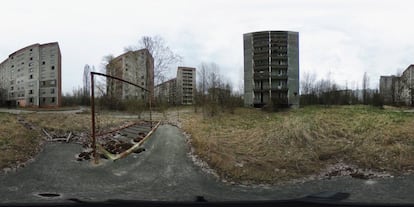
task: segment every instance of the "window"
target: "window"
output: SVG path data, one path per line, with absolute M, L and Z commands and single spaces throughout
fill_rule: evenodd
M 51 102 L 54 103 L 55 101 L 55 97 L 52 97 Z
M 33 90 L 31 90 L 30 89 L 29 94 L 33 94 Z
M 46 82 L 44 81 L 42 81 L 41 84 L 43 86 L 45 86 Z
M 31 74 L 29 77 L 29 79 L 33 79 L 33 75 Z
M 51 70 L 54 70 L 55 68 L 55 66 L 51 66 Z
M 144 86 L 144 82 L 142 82 L 141 85 Z
M 45 61 L 42 61 L 42 65 L 45 65 Z
M 33 60 L 33 57 L 30 57 L 30 60 Z
M 11 68 L 14 68 L 14 65 L 12 65 Z
M 14 90 L 14 87 L 12 85 L 11 90 Z
M 42 98 L 42 102 L 45 103 L 46 102 L 46 98 Z
M 56 93 L 55 92 L 54 88 L 51 88 L 50 93 L 52 94 Z
M 33 98 L 30 98 L 29 101 L 31 103 L 33 103 Z
M 55 80 L 51 80 L 50 83 L 51 85 L 55 85 Z
M 24 62 L 20 63 L 23 65 L 24 65 Z
M 33 72 L 33 68 L 29 68 L 29 72 Z
M 30 49 L 30 51 L 33 51 L 33 49 Z

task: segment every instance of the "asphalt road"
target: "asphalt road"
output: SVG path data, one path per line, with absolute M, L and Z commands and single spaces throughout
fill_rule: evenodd
M 215 177 L 206 173 L 196 166 L 188 155 L 189 150 L 185 138 L 178 128 L 168 125 L 162 125 L 143 146 L 147 150 L 139 154 L 133 154 L 116 162 L 101 160 L 101 164 L 96 166 L 87 161 L 79 162 L 75 160 L 75 155 L 81 151 L 81 145 L 53 143 L 46 145 L 44 150 L 36 157 L 35 161 L 20 169 L 15 172 L 0 175 L 0 202 L 33 202 L 64 201 L 71 198 L 89 201 L 93 200 L 100 201 L 108 199 L 186 201 L 193 201 L 198 196 L 202 196 L 209 201 L 225 200 L 287 199 L 300 197 L 325 191 L 347 192 L 352 194 L 347 201 L 386 202 L 395 202 L 399 203 L 414 202 L 414 176 L 409 176 L 371 180 L 362 180 L 346 177 L 320 181 L 310 181 L 305 183 L 265 187 L 261 186 L 251 187 L 227 184 L 220 181 Z M 40 193 L 54 193 L 61 195 L 53 198 L 45 198 L 38 195 Z

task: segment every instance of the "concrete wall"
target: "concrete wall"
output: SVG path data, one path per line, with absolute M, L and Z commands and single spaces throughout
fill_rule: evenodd
M 253 98 L 254 100 L 253 91 L 254 84 L 253 79 L 253 37 L 252 33 L 248 33 L 243 35 L 244 61 L 244 105 L 247 106 L 253 106 Z
M 288 103 L 293 107 L 299 107 L 299 36 L 298 32 L 288 32 L 288 43 L 287 47 L 288 57 L 288 81 L 287 85 L 288 89 Z

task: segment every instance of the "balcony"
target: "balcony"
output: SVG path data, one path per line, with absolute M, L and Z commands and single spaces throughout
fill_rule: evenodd
M 288 79 L 288 76 L 285 74 L 280 74 L 282 75 L 276 74 L 272 74 L 271 77 L 273 79 L 280 80 L 284 79 Z
M 267 72 L 269 69 L 269 65 L 265 64 L 257 65 L 255 63 L 254 68 L 254 70 L 255 72 L 260 71 L 266 70 Z
M 268 93 L 270 89 L 269 87 L 265 87 L 261 88 L 257 87 L 256 89 L 256 86 L 253 90 L 254 92 L 263 93 Z
M 254 73 L 253 77 L 255 81 L 256 80 L 267 79 L 269 78 L 269 73 Z
M 273 88 L 270 90 L 273 92 L 287 92 L 288 90 L 289 89 L 285 86 L 277 86 Z

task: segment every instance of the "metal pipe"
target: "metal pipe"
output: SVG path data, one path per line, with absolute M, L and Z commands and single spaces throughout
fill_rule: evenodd
M 95 111 L 94 94 L 94 74 L 95 73 L 91 72 L 91 105 L 92 123 L 92 143 L 93 155 L 95 164 L 98 164 L 98 162 L 96 150 L 96 145 L 95 128 Z

